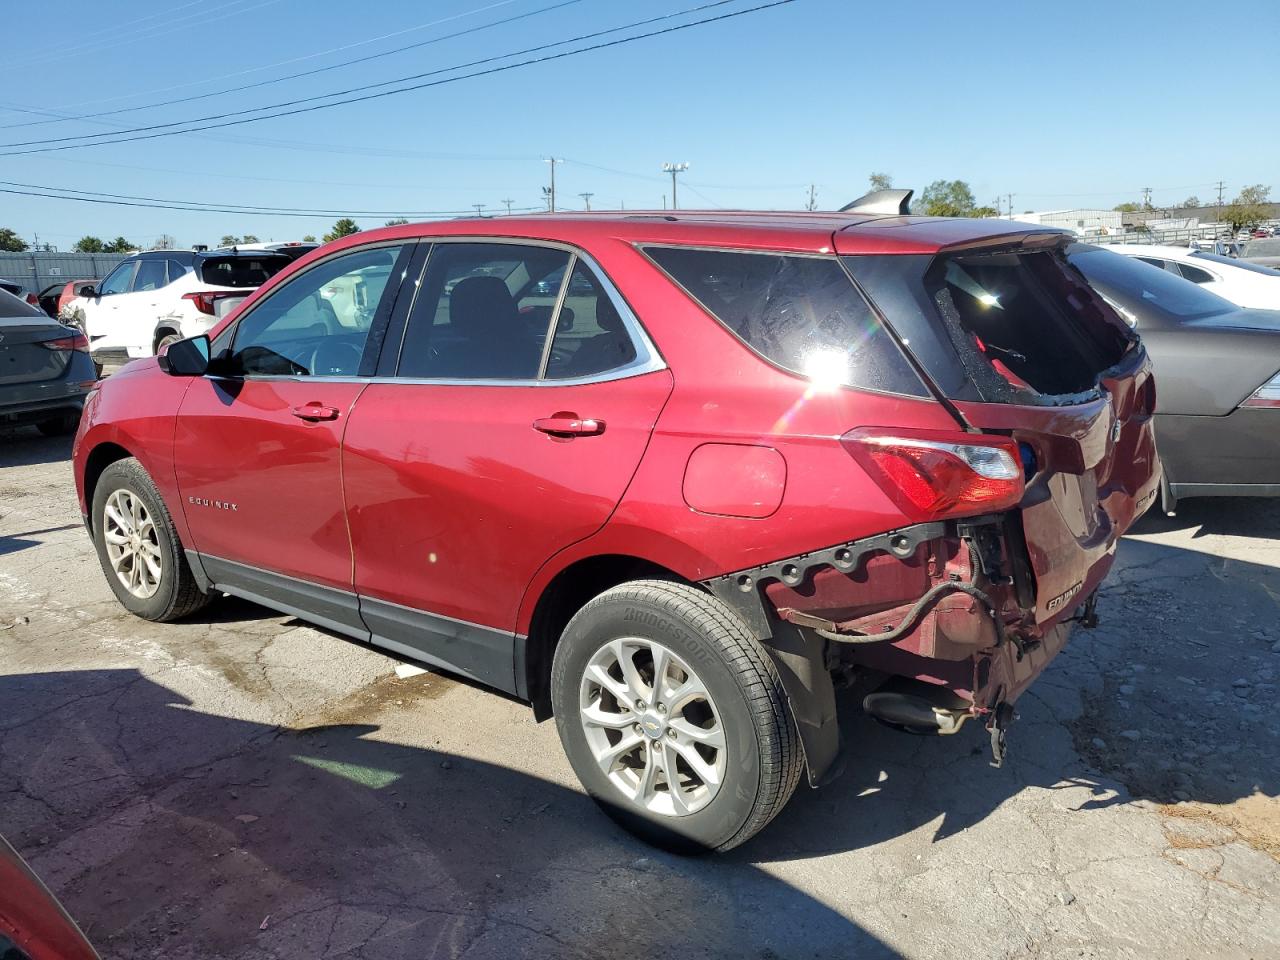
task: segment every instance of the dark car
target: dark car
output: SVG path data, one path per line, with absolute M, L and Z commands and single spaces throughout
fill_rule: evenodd
M 1189 281 L 1137 260 L 1095 247 L 1080 244 L 1069 257 L 1099 292 L 1112 301 L 1136 328 L 1151 356 L 1159 386 L 1156 418 L 1158 445 L 1165 469 L 1164 508 L 1171 512 L 1179 499 L 1200 496 L 1280 496 L 1280 311 L 1241 308 Z
M 35 292 L 31 291 L 23 284 L 19 282 L 5 279 L 0 279 L 0 290 L 10 294 L 30 305 L 39 307 L 40 303 L 39 298 Z
M 574 771 L 607 812 L 644 837 L 687 849 L 727 849 L 748 840 L 781 810 L 803 774 L 816 786 L 840 766 L 835 680 L 866 679 L 868 713 L 906 732 L 954 733 L 970 718 L 987 725 L 998 763 L 1015 702 L 1066 642 L 1074 620 L 1088 621 L 1122 536 L 1158 493 L 1150 366 L 1141 342 L 1065 260 L 1066 236 L 1002 221 L 879 216 L 856 207 L 839 214 L 697 212 L 509 218 L 395 226 L 330 242 L 271 278 L 206 335 L 172 343 L 161 357 L 131 362 L 92 394 L 73 451 L 78 497 L 107 582 L 125 609 L 156 622 L 189 615 L 223 592 L 247 597 L 528 700 L 540 719 L 553 716 Z
M 72 433 L 77 427 L 86 395 L 96 383 L 97 375 L 89 353 L 89 342 L 81 331 L 54 321 L 41 311 L 6 292 L 0 290 L 0 424 L 33 423 L 46 435 Z
M 0 836 L 0 960 L 98 960 L 99 956 L 64 909 L 4 838 Z

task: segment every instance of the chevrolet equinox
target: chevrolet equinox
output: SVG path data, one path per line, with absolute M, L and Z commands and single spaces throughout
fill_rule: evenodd
M 124 367 L 89 396 L 73 454 L 79 501 L 109 585 L 127 610 L 152 621 L 182 619 L 225 592 L 517 696 L 551 718 L 584 789 L 618 822 L 651 841 L 680 849 L 727 850 L 755 835 L 783 808 L 803 774 L 814 787 L 840 769 L 835 689 L 858 681 L 865 712 L 903 732 L 950 735 L 972 718 L 987 727 L 998 764 L 1014 702 L 1065 643 L 1073 621 L 1089 623 L 1120 537 L 1152 502 L 1161 482 L 1151 423 L 1156 389 L 1143 345 L 1064 257 L 1067 235 L 1009 222 L 911 217 L 881 195 L 837 213 L 556 214 L 398 226 L 348 236 L 314 251 L 271 279 L 209 332 Z

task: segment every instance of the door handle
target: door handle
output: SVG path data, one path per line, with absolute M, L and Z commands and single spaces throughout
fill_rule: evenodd
M 604 421 L 592 418 L 582 418 L 572 414 L 558 414 L 551 417 L 535 419 L 532 428 L 556 438 L 570 438 L 578 436 L 595 436 L 603 433 L 606 425 Z
M 292 407 L 291 412 L 293 416 L 308 422 L 331 421 L 337 419 L 340 412 L 338 408 L 317 403 L 309 403 L 305 405 Z

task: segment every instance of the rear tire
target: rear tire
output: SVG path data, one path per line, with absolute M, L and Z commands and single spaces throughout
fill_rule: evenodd
M 38 422 L 36 425 L 41 434 L 48 437 L 61 436 L 75 433 L 78 428 L 80 418 L 79 414 L 67 414 L 56 418 Z
M 170 332 L 165 332 L 162 336 L 157 339 L 154 349 L 154 354 L 159 355 L 162 349 L 177 341 L 184 339 L 178 334 Z
M 109 464 L 98 479 L 91 508 L 96 551 L 110 587 L 125 609 L 146 620 L 165 622 L 185 617 L 206 605 L 212 598 L 200 590 L 188 564 L 169 513 L 151 478 L 135 458 L 127 458 Z
M 553 660 L 551 690 L 558 731 L 569 759 L 585 789 L 611 818 L 646 841 L 682 853 L 730 850 L 754 836 L 776 816 L 796 789 L 803 765 L 802 747 L 772 658 L 723 602 L 689 585 L 663 581 L 634 581 L 609 589 L 586 604 L 566 626 Z

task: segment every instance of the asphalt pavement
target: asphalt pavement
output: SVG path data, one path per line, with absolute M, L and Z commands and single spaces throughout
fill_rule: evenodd
M 1280 953 L 1280 715 L 1276 712 L 1280 646 L 1280 502 L 1187 501 L 1176 518 L 1148 518 L 1123 544 L 1099 606 L 1101 626 L 1078 635 L 1020 703 L 1004 769 L 989 767 L 985 731 L 975 725 L 950 738 L 914 738 L 882 729 L 845 703 L 846 774 L 818 792 L 802 787 L 784 813 L 755 840 L 725 856 L 690 859 L 659 853 L 619 832 L 581 792 L 560 750 L 553 723 L 535 724 L 523 704 L 436 672 L 400 678 L 401 660 L 229 597 L 181 624 L 155 625 L 131 617 L 113 599 L 79 520 L 66 441 L 25 429 L 0 434 L 0 829 L 48 882 L 106 958 L 222 958 L 758 958 L 1278 958 Z

